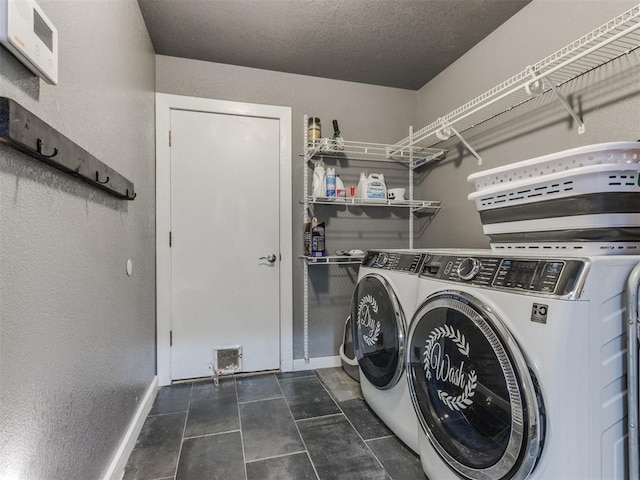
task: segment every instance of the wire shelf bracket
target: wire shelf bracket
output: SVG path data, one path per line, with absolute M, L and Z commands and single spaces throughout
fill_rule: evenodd
M 560 93 L 557 87 L 550 82 L 549 85 L 551 89 L 557 98 L 578 125 L 578 134 L 584 134 L 586 130 L 585 124 L 572 107 L 567 100 L 565 96 Z
M 436 137 L 441 140 L 448 140 L 451 136 L 452 132 L 469 151 L 478 161 L 478 165 L 482 165 L 482 160 L 481 156 L 477 152 L 452 125 L 446 125 L 436 131 Z

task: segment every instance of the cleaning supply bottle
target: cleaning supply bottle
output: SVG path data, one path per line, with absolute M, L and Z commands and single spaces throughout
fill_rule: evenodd
M 339 197 L 346 197 L 346 192 L 344 184 L 341 178 L 340 179 L 340 175 L 336 175 L 336 196 Z
M 336 178 L 335 169 L 329 166 L 326 173 L 326 197 L 336 197 Z
M 333 120 L 334 135 L 333 136 L 333 146 L 335 151 L 342 151 L 344 148 L 344 140 L 341 135 L 338 124 L 337 120 Z
M 360 174 L 360 178 L 356 189 L 356 198 L 362 199 L 365 198 L 365 187 L 367 180 L 367 176 L 365 172 L 361 172 Z
M 312 192 L 313 197 L 326 197 L 326 176 L 324 163 L 321 159 L 320 161 L 315 162 L 315 166 L 313 171 Z
M 387 200 L 387 192 L 383 174 L 370 174 L 365 183 L 364 192 L 364 198 L 369 199 L 379 199 Z

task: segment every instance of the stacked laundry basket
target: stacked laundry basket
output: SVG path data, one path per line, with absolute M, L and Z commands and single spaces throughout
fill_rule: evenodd
M 486 234 L 494 250 L 519 250 L 556 251 L 579 250 L 585 254 L 640 254 L 640 142 L 614 142 L 581 147 L 523 161 L 471 175 L 468 179 L 477 190 L 468 197 L 475 202 Z

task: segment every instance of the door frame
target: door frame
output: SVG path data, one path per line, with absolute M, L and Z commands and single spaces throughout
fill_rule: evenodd
M 160 385 L 169 385 L 171 381 L 171 351 L 170 342 L 171 320 L 171 253 L 169 245 L 171 191 L 170 190 L 170 153 L 169 138 L 171 110 L 187 110 L 200 112 L 261 117 L 279 120 L 280 126 L 280 178 L 279 182 L 280 208 L 279 230 L 280 238 L 280 276 L 279 281 L 280 297 L 279 301 L 280 319 L 280 370 L 285 371 L 293 371 L 293 307 L 292 274 L 292 203 L 291 108 L 168 94 L 156 93 L 156 311 L 156 345 L 157 373 Z

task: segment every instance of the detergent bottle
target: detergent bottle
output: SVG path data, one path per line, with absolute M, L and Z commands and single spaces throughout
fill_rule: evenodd
M 316 162 L 314 168 L 313 172 L 312 191 L 312 197 L 326 197 L 326 175 L 324 163 L 321 159 L 320 161 Z
M 376 199 L 387 200 L 387 191 L 385 182 L 383 174 L 370 174 L 365 182 L 364 193 L 364 198 L 369 199 Z

